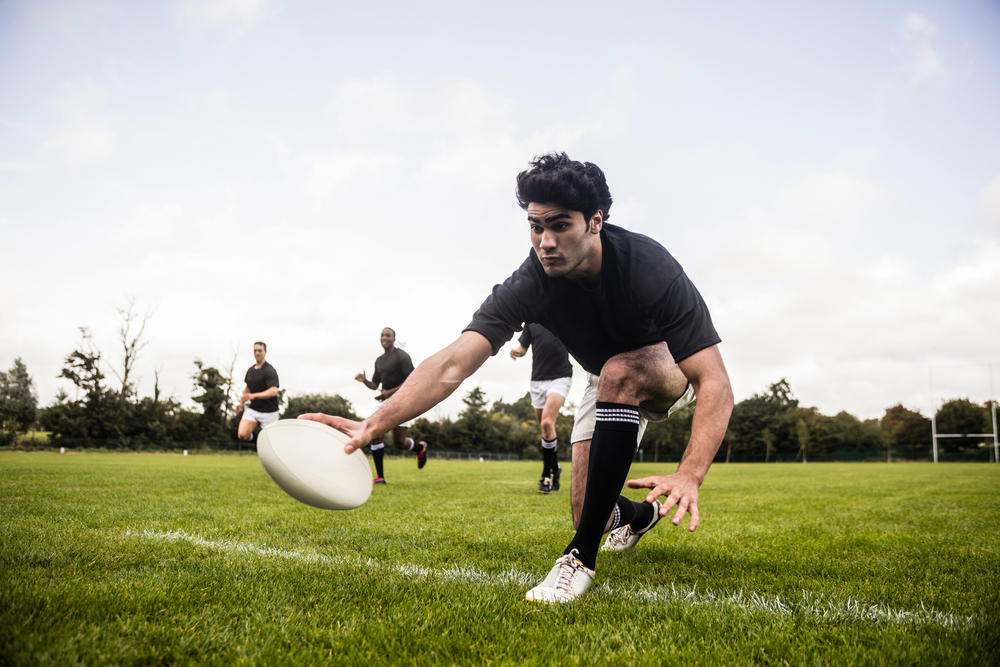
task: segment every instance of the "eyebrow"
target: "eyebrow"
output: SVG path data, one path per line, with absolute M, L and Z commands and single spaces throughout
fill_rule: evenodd
M 569 213 L 561 212 L 542 219 L 528 215 L 529 222 L 538 223 L 550 223 L 558 220 L 563 218 L 567 218 L 572 220 L 572 216 Z

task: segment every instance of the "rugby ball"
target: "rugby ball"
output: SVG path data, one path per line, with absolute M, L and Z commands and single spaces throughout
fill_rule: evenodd
M 320 509 L 347 510 L 359 507 L 367 501 L 372 491 L 372 472 L 366 456 L 360 449 L 349 455 L 344 452 L 344 447 L 350 438 L 331 427 L 311 420 L 288 419 L 274 422 L 264 427 L 258 435 L 258 455 L 263 467 L 272 480 L 286 493 L 300 502 Z

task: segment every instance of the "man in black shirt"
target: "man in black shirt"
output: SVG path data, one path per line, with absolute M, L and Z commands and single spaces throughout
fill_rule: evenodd
M 253 440 L 254 431 L 258 425 L 262 427 L 278 419 L 279 402 L 277 397 L 279 385 L 277 371 L 265 360 L 267 349 L 265 343 L 257 341 L 252 345 L 256 364 L 248 369 L 245 376 L 246 385 L 236 408 L 238 410 L 246 401 L 251 403 L 245 408 L 238 427 L 238 437 L 245 441 Z
M 543 472 L 538 488 L 539 493 L 546 494 L 560 489 L 561 466 L 558 462 L 557 450 L 558 442 L 555 427 L 556 420 L 571 386 L 572 366 L 569 361 L 567 350 L 555 336 L 540 325 L 530 323 L 525 325 L 516 347 L 510 351 L 511 358 L 515 360 L 525 355 L 528 347 L 532 346 L 532 370 L 530 388 L 531 400 L 542 435 Z
M 373 378 L 368 380 L 364 371 L 358 374 L 355 379 L 364 384 L 370 389 L 378 390 L 380 383 L 382 388 L 375 398 L 380 403 L 376 411 L 380 410 L 386 400 L 395 393 L 414 369 L 411 358 L 406 352 L 395 347 L 396 334 L 392 328 L 386 328 L 381 331 L 380 340 L 384 353 L 376 359 Z M 427 453 L 427 444 L 423 441 L 416 443 L 407 436 L 409 421 L 396 424 L 392 427 L 394 445 L 398 449 L 414 451 L 417 455 L 418 468 L 422 469 L 426 465 Z M 373 484 L 385 484 L 383 461 L 384 455 L 383 436 L 387 428 L 371 440 L 371 451 L 376 467 L 376 477 Z
M 593 416 L 578 413 L 574 433 L 591 438 L 574 442 L 572 504 L 576 534 L 543 582 L 528 592 L 526 599 L 551 603 L 570 602 L 586 592 L 594 580 L 598 547 L 604 531 L 613 530 L 604 548 L 627 549 L 676 505 L 671 522 L 677 526 L 689 512 L 689 531 L 698 526 L 698 491 L 726 431 L 734 397 L 718 346 L 720 340 L 702 297 L 673 257 L 653 239 L 605 223 L 612 201 L 603 172 L 595 164 L 574 162 L 563 153 L 540 156 L 517 179 L 517 200 L 527 214 L 533 251 L 517 271 L 494 289 L 457 340 L 423 362 L 379 413 L 361 423 L 324 415 L 302 415 L 332 425 L 351 437 L 344 451 L 353 452 L 390 425 L 421 414 L 443 400 L 508 341 L 524 322 L 537 322 L 556 335 L 592 378 Z M 651 488 L 644 503 L 635 503 L 620 495 L 643 427 L 648 419 L 660 420 L 695 396 L 697 400 L 690 439 L 676 473 L 628 481 L 630 488 Z

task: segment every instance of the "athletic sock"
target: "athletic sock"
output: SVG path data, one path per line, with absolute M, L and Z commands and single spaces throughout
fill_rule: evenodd
M 371 447 L 371 451 L 375 464 L 377 476 L 379 478 L 384 478 L 383 460 L 384 458 L 384 444 L 380 445 L 374 445 Z
M 549 441 L 542 439 L 541 443 L 543 463 L 543 478 L 548 477 L 554 474 L 557 466 L 557 446 L 558 440 L 556 439 Z
M 407 437 L 404 441 L 404 444 L 407 446 L 408 450 L 413 451 L 415 446 L 415 441 L 411 438 Z
M 654 517 L 654 506 L 649 503 L 632 501 L 622 497 L 622 499 L 631 504 L 635 512 L 633 518 L 628 523 L 631 529 L 636 532 L 643 530 L 651 523 Z
M 407 441 L 411 444 L 409 446 L 410 450 L 417 454 L 418 454 L 424 451 L 426 447 L 426 445 L 420 443 L 416 443 L 411 439 L 407 437 Z
M 653 506 L 645 503 L 638 503 L 620 495 L 617 500 L 613 513 L 613 518 L 612 523 L 608 530 L 609 532 L 627 524 L 636 530 L 640 530 L 648 525 L 652 518 L 652 514 L 649 511 Z
M 614 511 L 634 455 L 639 424 L 639 415 L 637 406 L 597 401 L 596 408 L 597 420 L 590 448 L 586 493 L 578 529 L 573 539 L 563 554 L 577 550 L 577 557 L 587 568 L 594 569 L 600 540 L 604 533 L 609 518 Z

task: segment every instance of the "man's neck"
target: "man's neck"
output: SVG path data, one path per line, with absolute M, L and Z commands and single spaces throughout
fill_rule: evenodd
M 263 360 L 260 362 L 255 364 L 255 369 L 259 369 L 267 362 Z
M 387 356 L 391 354 L 396 349 L 393 345 L 388 348 L 384 348 L 384 352 L 385 356 Z
M 583 287 L 587 289 L 595 289 L 600 283 L 603 255 L 603 248 L 600 234 L 597 234 L 585 259 L 570 273 L 566 277 L 578 283 Z

